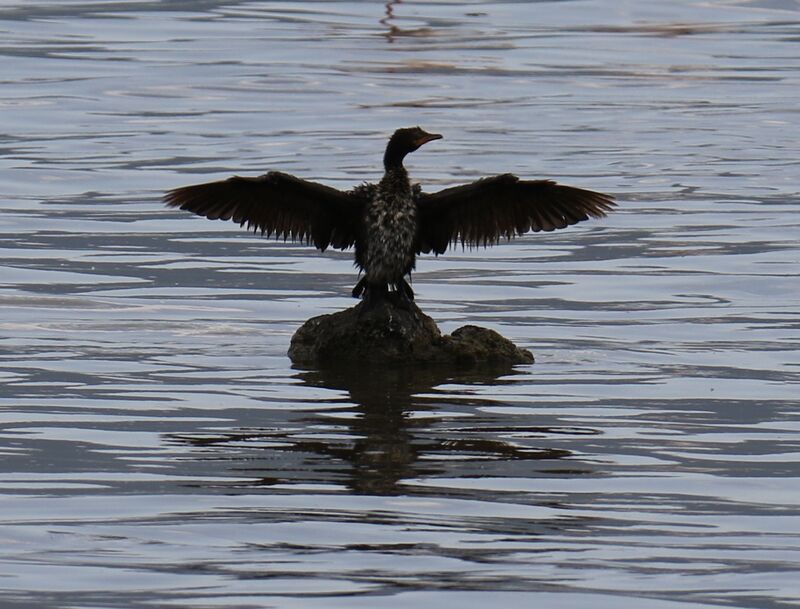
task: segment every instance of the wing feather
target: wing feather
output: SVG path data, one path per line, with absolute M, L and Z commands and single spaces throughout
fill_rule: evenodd
M 525 181 L 512 174 L 504 174 L 478 180 L 471 183 L 450 188 L 432 194 L 420 193 L 417 198 L 419 213 L 418 252 L 443 253 L 451 243 L 460 243 L 466 247 L 487 246 L 498 243 L 501 238 L 510 238 L 532 231 L 550 231 L 567 227 L 592 217 L 603 217 L 617 205 L 611 196 L 596 192 L 559 184 L 549 180 L 537 180 Z
M 234 177 L 224 180 L 179 188 L 169 191 L 163 199 L 167 206 L 180 208 L 210 219 L 229 220 L 263 235 L 311 244 L 323 251 L 329 246 L 339 249 L 344 249 L 353 245 L 356 239 L 359 214 L 363 204 L 362 198 L 351 192 L 344 192 L 318 183 L 305 180 L 280 172 L 270 172 L 258 177 Z

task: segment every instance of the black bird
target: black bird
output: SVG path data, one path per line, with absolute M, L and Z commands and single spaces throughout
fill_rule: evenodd
M 521 180 L 513 174 L 497 175 L 432 193 L 423 193 L 417 184 L 412 186 L 403 162 L 406 155 L 428 142 L 443 137 L 414 127 L 398 129 L 389 140 L 384 157 L 385 176 L 376 184 L 365 183 L 346 192 L 273 170 L 259 177 L 234 177 L 224 180 L 174 189 L 165 194 L 165 203 L 211 219 L 230 220 L 264 235 L 312 244 L 322 252 L 329 247 L 343 250 L 355 245 L 355 264 L 364 274 L 353 290 L 353 297 L 362 296 L 370 306 L 384 299 L 392 286 L 402 303 L 413 300 L 413 291 L 405 279 L 414 270 L 417 253 L 442 254 L 452 242 L 471 247 L 492 245 L 530 231 L 553 231 L 593 217 L 604 217 L 615 205 L 612 196 L 559 184 L 549 180 Z

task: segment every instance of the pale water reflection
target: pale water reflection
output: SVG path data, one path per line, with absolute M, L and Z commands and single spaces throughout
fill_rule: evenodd
M 36 2 L 1 3 L 0 254 L 0 605 L 13 608 L 292 607 L 512 607 L 602 608 L 791 607 L 800 600 L 800 321 L 797 129 L 800 5 L 791 0 L 648 3 L 599 0 L 548 2 Z M 448 332 L 469 322 L 494 328 L 537 355 L 536 365 L 508 370 L 313 371 L 293 369 L 285 354 L 293 331 L 308 317 L 350 306 L 355 273 L 349 253 L 319 253 L 162 208 L 159 197 L 168 187 L 276 168 L 344 188 L 379 175 L 384 140 L 396 127 L 416 124 L 444 134 L 445 140 L 408 160 L 411 174 L 430 190 L 502 171 L 553 179 L 616 194 L 622 207 L 608 219 L 479 251 L 421 257 L 413 283 L 421 306 Z

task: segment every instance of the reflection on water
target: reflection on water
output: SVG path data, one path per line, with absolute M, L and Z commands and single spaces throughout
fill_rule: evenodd
M 257 461 L 269 465 L 247 468 L 257 485 L 308 484 L 344 484 L 352 492 L 396 496 L 408 491 L 401 486 L 404 480 L 445 474 L 452 466 L 453 460 L 461 460 L 465 465 L 477 461 L 480 465 L 487 460 L 525 460 L 558 459 L 570 456 L 569 450 L 529 446 L 530 439 L 561 433 L 575 434 L 598 433 L 594 430 L 518 427 L 499 427 L 488 422 L 471 420 L 468 425 L 447 427 L 445 434 L 431 427 L 439 400 L 431 393 L 444 383 L 470 386 L 475 384 L 496 386 L 513 382 L 512 369 L 486 367 L 465 371 L 454 371 L 441 368 L 402 367 L 394 370 L 347 367 L 303 372 L 297 375 L 309 387 L 347 391 L 351 405 L 323 414 L 306 413 L 299 428 L 251 428 L 226 431 L 218 435 L 190 435 L 172 436 L 177 440 L 202 448 L 215 447 L 214 455 L 227 452 L 230 447 L 246 446 L 264 451 Z M 453 401 L 462 407 L 470 409 L 493 403 L 487 399 L 463 397 Z M 302 462 L 284 461 L 280 454 L 289 451 L 303 456 Z M 288 465 L 295 468 L 283 470 Z
M 798 9 L 794 1 L 637 3 L 585 2 L 38 2 L 0 5 L 3 57 L 0 236 L 0 542 L 0 604 L 4 607 L 303 607 L 483 606 L 581 608 L 795 607 L 799 554 L 800 356 L 796 131 Z M 536 365 L 508 370 L 295 370 L 285 355 L 292 333 L 307 318 L 351 306 L 352 256 L 261 239 L 231 227 L 162 208 L 161 192 L 182 184 L 278 169 L 343 188 L 378 177 L 385 138 L 397 127 L 419 124 L 446 135 L 442 145 L 408 161 L 412 176 L 430 190 L 505 171 L 548 178 L 616 194 L 621 208 L 607 219 L 482 250 L 420 257 L 413 284 L 421 307 L 448 332 L 468 322 L 491 327 L 536 354 Z

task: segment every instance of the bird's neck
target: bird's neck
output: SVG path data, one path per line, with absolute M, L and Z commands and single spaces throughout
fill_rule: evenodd
M 401 148 L 392 141 L 390 141 L 385 151 L 383 162 L 387 172 L 391 169 L 403 169 L 403 161 L 407 153 L 407 151 Z
M 395 192 L 410 192 L 411 189 L 409 176 L 402 164 L 394 166 L 387 166 L 385 172 L 384 176 L 381 182 L 384 186 Z

